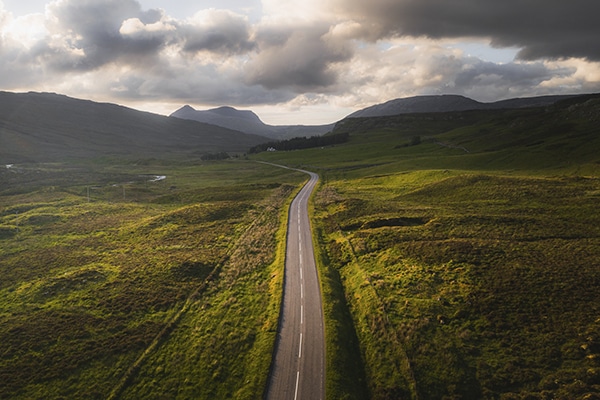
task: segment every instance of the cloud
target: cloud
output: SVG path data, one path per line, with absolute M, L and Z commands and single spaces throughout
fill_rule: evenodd
M 396 39 L 391 47 L 383 49 L 377 44 L 365 46 L 358 50 L 353 58 L 340 73 L 336 92 L 331 94 L 330 99 L 345 107 L 363 107 L 394 98 L 428 94 L 460 94 L 482 101 L 493 101 L 505 98 L 552 94 L 563 94 L 581 92 L 585 87 L 587 92 L 600 90 L 600 73 L 595 76 L 589 72 L 598 69 L 598 65 L 583 60 L 559 61 L 515 61 L 508 63 L 496 63 L 482 60 L 464 53 L 450 42 L 442 43 L 432 40 L 415 41 L 406 39 Z
M 545 58 L 557 59 L 570 58 L 584 58 L 588 60 L 600 61 L 600 48 L 597 44 L 600 37 L 600 26 L 597 22 L 597 17 L 600 13 L 600 3 L 587 0 L 553 1 L 543 0 L 451 0 L 372 0 L 368 2 L 361 0 L 329 0 L 329 6 L 352 19 L 361 23 L 363 37 L 372 40 L 405 36 L 434 38 L 435 39 L 469 37 L 489 38 L 493 46 L 506 47 L 517 47 L 522 49 L 519 53 L 520 59 L 531 60 Z
M 250 38 L 251 34 L 251 28 L 247 18 L 226 10 L 207 9 L 197 13 L 182 26 L 184 41 L 183 50 L 187 52 L 210 51 L 228 54 L 235 54 L 244 53 L 255 47 Z
M 246 80 L 249 84 L 258 84 L 270 89 L 281 88 L 291 88 L 297 92 L 316 91 L 326 91 L 337 83 L 336 65 L 351 60 L 353 53 L 353 47 L 348 43 L 335 37 L 331 33 L 328 25 L 287 26 L 264 26 L 257 34 L 257 44 L 258 50 L 253 56 L 245 68 Z
M 73 70 L 86 71 L 96 69 L 109 63 L 124 60 L 128 62 L 137 62 L 146 57 L 152 57 L 166 44 L 168 36 L 154 33 L 150 35 L 148 29 L 140 29 L 142 25 L 146 27 L 158 24 L 164 16 L 160 10 L 142 11 L 140 4 L 134 0 L 58 0 L 48 6 L 48 24 L 51 36 L 55 40 L 47 40 L 48 45 L 43 54 L 50 66 L 65 71 Z M 137 32 L 132 31 L 137 28 Z
M 517 94 L 529 91 L 533 88 L 538 87 L 544 82 L 559 77 L 571 76 L 577 71 L 572 68 L 561 67 L 553 68 L 542 62 L 528 63 L 521 63 L 497 64 L 489 62 L 484 62 L 480 60 L 470 60 L 471 62 L 464 64 L 459 72 L 455 74 L 454 83 L 455 87 L 460 89 L 463 92 L 467 92 L 476 88 L 481 91 L 485 88 L 489 90 L 493 88 L 499 89 L 506 94 L 512 93 Z M 499 93 L 494 93 L 492 98 L 497 98 Z
M 176 30 L 176 28 L 173 24 L 166 21 L 159 20 L 155 22 L 145 24 L 140 18 L 131 18 L 124 21 L 119 29 L 119 33 L 123 36 L 133 38 L 139 38 L 144 39 L 163 36 Z

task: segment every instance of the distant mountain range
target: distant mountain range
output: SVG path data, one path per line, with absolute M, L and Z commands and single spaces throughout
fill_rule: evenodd
M 295 125 L 287 126 L 275 126 L 264 124 L 254 112 L 225 107 L 202 111 L 185 106 L 175 112 L 169 117 L 139 111 L 117 105 L 76 99 L 52 93 L 20 93 L 0 92 L 0 164 L 66 160 L 110 156 L 141 157 L 164 157 L 224 152 L 245 152 L 256 145 L 275 140 L 322 135 L 331 131 L 343 121 L 360 117 L 375 117 L 414 113 L 428 113 L 473 110 L 505 109 L 544 106 L 576 96 L 548 96 L 507 100 L 491 103 L 481 103 L 465 97 L 456 95 L 422 96 L 398 99 L 369 107 L 351 114 L 336 124 L 312 126 Z
M 480 110 L 524 108 L 545 106 L 553 104 L 558 101 L 578 96 L 576 95 L 546 96 L 523 98 L 518 98 L 489 103 L 484 103 L 459 95 L 433 95 L 429 96 L 420 96 L 396 99 L 380 104 L 374 105 L 350 114 L 345 118 L 373 117 L 399 115 L 399 114 L 420 113 L 451 112 L 457 111 Z
M 187 104 L 169 116 L 183 119 L 196 121 L 211 124 L 246 133 L 264 136 L 269 138 L 278 140 L 296 137 L 306 137 L 323 135 L 333 129 L 334 124 L 305 126 L 306 125 L 286 125 L 276 126 L 265 124 L 254 112 L 246 110 L 238 110 L 234 108 L 226 106 L 207 110 L 197 110 Z
M 432 95 L 396 99 L 380 104 L 374 105 L 350 114 L 345 118 L 375 117 L 414 113 L 428 113 L 491 109 L 502 109 L 536 107 L 549 105 L 564 99 L 575 97 L 575 95 L 551 96 L 545 96 L 526 98 L 518 98 L 489 103 L 484 103 L 459 95 Z M 333 130 L 336 124 L 307 126 L 301 125 L 280 126 L 266 125 L 254 112 L 247 110 L 239 110 L 227 106 L 206 110 L 197 110 L 188 105 L 186 105 L 169 115 L 178 118 L 192 120 L 215 125 L 251 134 L 261 135 L 276 140 L 289 139 L 295 137 L 308 137 L 322 135 Z
M 5 164 L 99 157 L 109 155 L 139 157 L 168 157 L 172 155 L 226 152 L 245 152 L 251 147 L 270 140 L 264 137 L 243 133 L 218 126 L 147 113 L 116 105 L 76 99 L 51 93 L 18 93 L 0 92 L 0 164 Z

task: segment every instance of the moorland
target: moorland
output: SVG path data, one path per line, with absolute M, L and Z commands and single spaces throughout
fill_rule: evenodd
M 1 187 L 0 238 L 0 398 L 45 399 L 74 398 L 259 398 L 266 383 L 277 326 L 281 287 L 286 203 L 303 178 L 301 174 L 256 163 L 195 162 L 174 165 L 101 164 L 70 166 L 51 164 L 22 165 L 0 170 Z
M 349 119 L 338 124 L 333 134 L 349 133 L 350 141 L 341 145 L 289 152 L 260 153 L 262 159 L 310 168 L 322 176 L 323 184 L 314 199 L 313 223 L 320 250 L 319 257 L 327 318 L 328 398 L 422 399 L 592 399 L 600 397 L 600 214 L 596 208 L 600 197 L 600 98 L 591 97 L 559 102 L 554 106 L 521 110 L 475 111 Z
M 166 159 L 155 151 L 91 157 L 93 148 L 86 147 L 70 160 L 51 159 L 33 162 L 31 154 L 0 170 L 0 398 L 32 399 L 87 398 L 260 398 L 265 388 L 276 333 L 281 294 L 287 205 L 307 176 L 256 162 L 268 161 L 318 172 L 322 178 L 311 209 L 326 319 L 327 353 L 327 397 L 331 399 L 592 399 L 600 397 L 600 216 L 596 208 L 600 197 L 600 98 L 586 95 L 538 108 L 427 113 L 345 119 L 329 135 L 346 138 L 343 142 L 318 141 L 317 147 L 243 155 L 215 162 L 193 151 L 170 148 Z M 80 141 L 62 138 L 76 148 Z

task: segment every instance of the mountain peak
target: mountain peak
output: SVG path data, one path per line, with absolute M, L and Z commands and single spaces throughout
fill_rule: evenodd
M 208 111 L 220 113 L 235 113 L 239 111 L 235 108 L 230 106 L 221 106 L 216 108 L 210 109 Z
M 230 106 L 222 106 L 207 110 L 196 110 L 189 106 L 184 106 L 170 115 L 172 117 L 193 120 L 223 127 L 243 132 L 267 137 L 278 140 L 284 138 L 322 135 L 331 130 L 334 125 L 300 126 L 273 126 L 265 124 L 254 111 L 246 110 L 239 110 Z
M 254 112 L 247 110 L 238 110 L 230 106 L 223 106 L 207 110 L 196 110 L 190 106 L 186 105 L 173 113 L 169 116 L 173 117 L 198 121 L 248 133 L 264 135 L 270 128 L 262 122 L 258 116 Z
M 0 123 L 7 134 L 2 133 L 2 145 L 0 149 L 1 165 L 25 162 L 44 162 L 57 160 L 94 158 L 103 156 L 152 157 L 167 154 L 190 154 L 197 152 L 245 151 L 252 146 L 265 142 L 266 138 L 247 135 L 217 126 L 183 121 L 107 103 L 100 103 L 47 93 L 22 93 L 0 92 Z M 185 106 L 182 111 L 194 109 Z
M 223 117 L 240 119 L 249 120 L 262 123 L 259 117 L 253 111 L 247 110 L 238 110 L 230 106 L 222 106 L 217 108 L 208 110 L 207 112 L 213 113 Z
M 194 108 L 189 105 L 186 105 L 182 107 L 178 110 L 175 112 L 180 111 L 197 111 Z

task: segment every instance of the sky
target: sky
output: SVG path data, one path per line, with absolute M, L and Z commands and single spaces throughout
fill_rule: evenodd
M 359 109 L 396 98 L 437 94 L 456 94 L 487 102 L 516 97 L 600 92 L 600 2 L 591 0 L 180 0 L 0 0 L 0 90 L 16 92 L 55 92 L 82 99 L 109 102 L 166 115 L 187 104 L 201 110 L 226 105 L 255 111 L 267 124 L 322 124 L 334 122 Z

